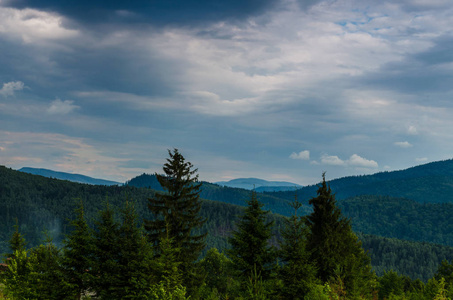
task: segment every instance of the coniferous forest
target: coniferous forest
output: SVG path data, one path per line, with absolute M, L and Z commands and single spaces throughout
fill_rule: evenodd
M 300 195 L 294 193 L 293 199 L 280 200 L 273 195 L 229 189 L 235 199 L 227 202 L 239 204 L 243 200 L 243 206 L 212 200 L 203 200 L 207 194 L 217 195 L 219 187 L 199 183 L 196 168 L 175 148 L 170 152 L 162 174 L 155 174 L 156 188 L 144 182 L 142 188 L 130 185 L 109 187 L 78 184 L 26 174 L 0 167 L 0 204 L 1 250 L 5 255 L 1 270 L 0 298 L 9 299 L 448 299 L 453 297 L 453 253 L 448 221 L 451 217 L 449 204 L 422 204 L 399 198 L 362 196 L 338 201 L 324 175 L 313 197 L 299 200 Z M 273 204 L 284 216 L 270 212 L 267 208 Z M 426 242 L 433 235 L 436 244 Z M 442 225 L 445 233 L 434 229 Z

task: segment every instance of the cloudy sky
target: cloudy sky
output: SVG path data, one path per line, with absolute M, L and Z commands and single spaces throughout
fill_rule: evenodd
M 11 168 L 38 167 L 120 181 L 124 181 L 142 173 L 160 172 L 167 156 L 167 149 L 178 148 L 199 170 L 200 179 L 213 182 L 241 177 L 253 177 L 307 184 L 318 183 L 324 170 L 328 179 L 404 168 L 453 157 L 453 2 L 449 0 L 328 0 L 324 1 L 310 0 L 165 0 L 110 1 L 74 0 L 0 0 L 0 164 Z

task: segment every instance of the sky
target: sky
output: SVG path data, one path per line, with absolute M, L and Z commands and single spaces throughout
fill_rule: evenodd
M 176 148 L 197 168 L 200 180 L 213 182 L 248 177 L 279 181 L 288 181 L 303 185 L 319 182 L 324 171 L 327 179 L 397 170 L 453 157 L 453 2 L 449 0 L 328 0 L 324 1 L 312 0 L 170 0 L 103 1 L 81 0 L 0 0 L 0 164 L 11 168 L 38 167 L 123 182 L 143 173 L 161 173 L 170 149 Z

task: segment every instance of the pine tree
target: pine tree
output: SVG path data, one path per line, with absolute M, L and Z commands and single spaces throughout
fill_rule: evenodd
M 282 239 L 280 242 L 280 247 L 279 256 L 283 265 L 280 270 L 279 274 L 283 284 L 281 294 L 284 299 L 304 299 L 304 298 L 316 282 L 316 270 L 315 266 L 310 259 L 310 254 L 306 249 L 308 230 L 305 224 L 305 219 L 297 215 L 298 209 L 303 205 L 298 201 L 296 196 L 295 200 L 291 205 L 294 209 L 294 214 L 290 217 L 285 219 L 285 227 L 281 233 Z
M 317 270 L 317 276 L 323 283 L 331 281 L 338 286 L 344 285 L 349 297 L 370 293 L 374 283 L 374 275 L 371 270 L 370 260 L 362 248 L 360 242 L 357 237 L 352 231 L 350 221 L 341 215 L 341 211 L 336 205 L 336 200 L 325 180 L 325 174 L 323 174 L 323 181 L 317 192 L 317 197 L 311 199 L 309 202 L 313 207 L 313 212 L 306 218 L 306 224 L 309 230 L 307 241 L 307 249 L 310 253 L 310 259 L 316 264 Z
M 141 299 L 146 297 L 148 288 L 151 281 L 151 271 L 152 249 L 142 229 L 138 225 L 138 217 L 132 202 L 126 201 L 125 205 L 121 210 L 121 218 L 122 222 L 118 230 L 118 251 L 119 257 L 118 262 L 120 270 L 118 282 L 122 285 L 116 289 L 115 296 L 116 299 Z
M 191 290 L 196 283 L 192 282 L 197 276 L 194 266 L 195 261 L 199 258 L 201 252 L 205 246 L 205 240 L 206 234 L 196 234 L 195 231 L 200 228 L 207 221 L 199 216 L 199 212 L 201 208 L 201 202 L 199 198 L 201 183 L 198 183 L 197 169 L 193 169 L 193 165 L 184 158 L 176 148 L 172 151 L 168 151 L 170 157 L 163 167 L 164 175 L 155 175 L 166 193 L 156 193 L 155 197 L 149 199 L 148 207 L 154 216 L 154 220 L 145 220 L 145 228 L 148 233 L 149 239 L 154 246 L 159 250 L 159 244 L 167 233 L 172 243 L 172 247 L 180 250 L 177 254 L 176 261 L 182 263 L 180 267 L 185 279 L 185 285 Z
M 16 251 L 21 251 L 25 250 L 26 246 L 26 241 L 24 237 L 19 231 L 18 219 L 16 217 L 16 223 L 14 226 L 14 232 L 11 237 L 9 241 L 9 242 L 11 253 L 5 255 L 9 258 L 13 258 Z
M 100 212 L 99 219 L 95 222 L 94 245 L 94 252 L 93 275 L 95 277 L 93 281 L 93 287 L 97 296 L 101 299 L 116 299 L 115 297 L 118 289 L 122 284 L 120 278 L 121 268 L 119 262 L 120 255 L 119 244 L 122 242 L 119 238 L 119 225 L 114 216 L 114 212 L 107 202 L 106 207 Z
M 233 231 L 232 235 L 229 239 L 231 249 L 227 252 L 234 264 L 236 268 L 244 279 L 248 279 L 254 275 L 258 275 L 265 280 L 269 279 L 272 268 L 273 258 L 274 258 L 272 248 L 269 244 L 269 240 L 271 236 L 271 228 L 274 222 L 266 222 L 266 218 L 269 212 L 262 209 L 263 205 L 257 198 L 256 192 L 252 190 L 251 198 L 247 202 L 247 206 L 244 211 L 244 213 L 239 219 L 236 225 L 237 229 Z
M 65 270 L 62 264 L 62 256 L 61 251 L 51 240 L 47 240 L 44 245 L 40 245 L 30 250 L 30 260 L 33 271 L 30 280 L 33 284 L 33 288 L 39 296 L 35 299 L 40 299 L 44 300 L 51 299 L 74 299 L 74 287 L 66 275 Z
M 84 294 L 89 291 L 92 279 L 93 249 L 93 233 L 86 222 L 82 200 L 79 207 L 75 209 L 76 217 L 70 224 L 72 225 L 73 229 L 70 234 L 65 237 L 62 262 L 69 281 L 74 287 L 76 291 L 77 299 L 81 299 Z

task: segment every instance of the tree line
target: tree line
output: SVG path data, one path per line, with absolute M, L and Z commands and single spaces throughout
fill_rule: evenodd
M 156 175 L 165 192 L 155 194 L 148 199 L 147 206 L 150 213 L 142 225 L 132 202 L 126 200 L 122 207 L 114 208 L 106 201 L 90 227 L 82 201 L 75 210 L 76 216 L 71 222 L 72 229 L 63 241 L 63 247 L 57 247 L 50 239 L 45 243 L 27 250 L 18 224 L 11 238 L 6 271 L 2 273 L 3 294 L 13 299 L 80 299 L 84 298 L 109 299 L 377 299 L 445 299 L 451 291 L 451 265 L 445 261 L 440 267 L 435 277 L 426 283 L 411 280 L 394 272 L 388 272 L 378 278 L 372 270 L 370 260 L 357 236 L 352 231 L 350 221 L 342 215 L 324 175 L 316 195 L 308 203 L 314 208 L 309 216 L 299 216 L 299 210 L 302 205 L 295 196 L 292 216 L 284 219 L 278 240 L 273 234 L 274 222 L 254 191 L 227 238 L 229 247 L 224 254 L 211 247 L 203 257 L 207 236 L 203 229 L 206 219 L 200 213 L 202 207 L 197 171 L 175 148 L 163 167 L 164 175 Z

